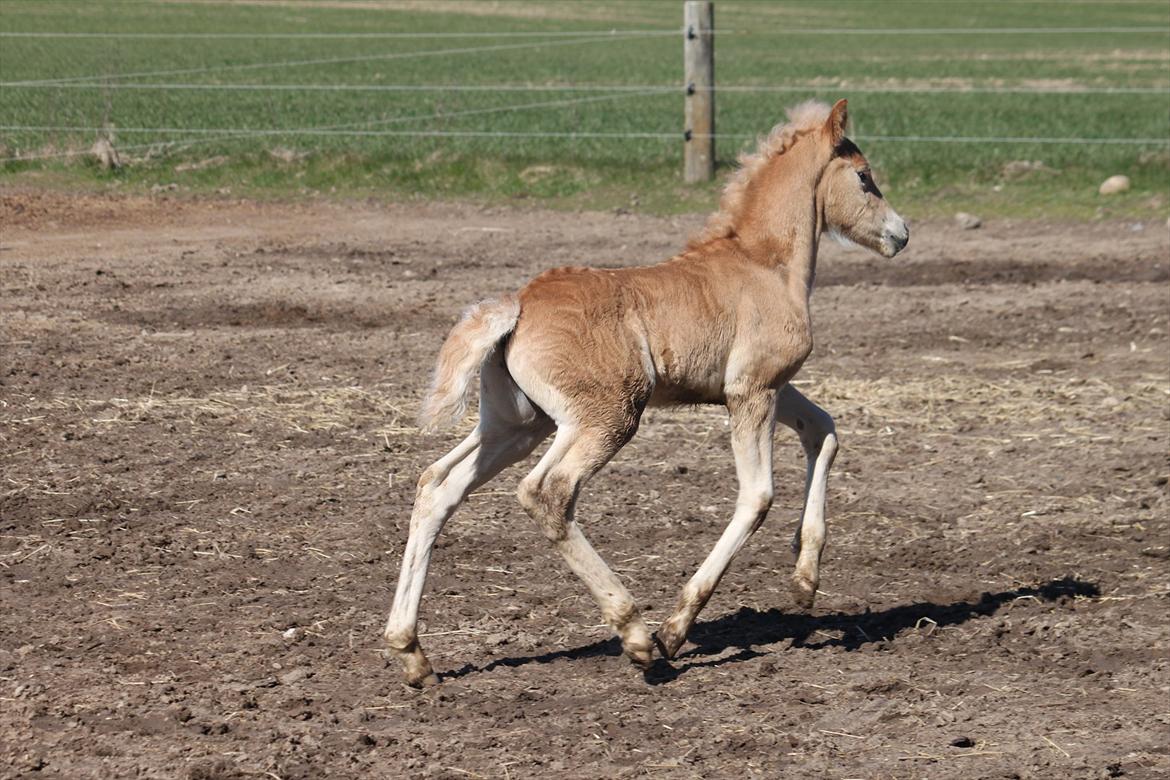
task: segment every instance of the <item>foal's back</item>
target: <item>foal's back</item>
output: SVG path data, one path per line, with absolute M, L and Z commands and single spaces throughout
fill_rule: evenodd
M 808 320 L 800 301 L 789 301 L 781 276 L 748 260 L 730 240 L 716 246 L 688 252 L 655 266 L 615 269 L 568 267 L 541 273 L 519 292 L 520 317 L 508 345 L 508 369 L 522 389 L 555 418 L 562 407 L 575 418 L 584 412 L 595 418 L 603 406 L 615 406 L 625 414 L 637 414 L 646 405 L 725 402 L 728 384 L 741 369 L 749 365 L 758 376 L 761 362 L 774 364 L 761 374 L 778 379 L 805 357 L 802 344 L 793 356 L 780 347 Z

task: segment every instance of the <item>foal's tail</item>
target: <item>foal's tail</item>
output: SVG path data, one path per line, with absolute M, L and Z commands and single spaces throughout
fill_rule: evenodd
M 471 382 L 477 371 L 499 342 L 515 328 L 520 312 L 519 302 L 513 295 L 497 300 L 487 300 L 468 309 L 453 329 L 440 350 L 431 387 L 420 412 L 420 427 L 430 430 L 458 421 L 465 414 Z

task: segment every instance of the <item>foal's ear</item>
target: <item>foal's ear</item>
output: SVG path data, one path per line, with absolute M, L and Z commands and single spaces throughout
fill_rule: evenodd
M 848 119 L 847 101 L 844 98 L 835 103 L 831 111 L 825 126 L 826 131 L 833 147 L 837 146 L 845 136 L 845 131 Z

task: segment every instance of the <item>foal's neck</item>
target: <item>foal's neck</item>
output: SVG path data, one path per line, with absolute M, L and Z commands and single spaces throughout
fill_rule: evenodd
M 797 164 L 777 164 L 755 190 L 753 199 L 744 210 L 737 232 L 738 241 L 750 259 L 769 268 L 782 269 L 792 293 L 807 300 L 814 282 L 817 255 L 822 228 L 821 209 L 817 194 L 818 176 L 805 166 Z

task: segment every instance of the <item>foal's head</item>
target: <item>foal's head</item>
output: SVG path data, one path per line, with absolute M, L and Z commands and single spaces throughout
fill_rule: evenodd
M 877 252 L 886 257 L 892 257 L 905 247 L 909 238 L 909 230 L 906 224 L 885 199 L 873 179 L 868 162 L 857 146 L 844 135 L 847 118 L 846 100 L 840 100 L 833 107 L 822 129 L 822 142 L 831 152 L 831 158 L 822 175 L 818 189 L 818 199 L 821 203 L 825 229 L 832 234 Z

